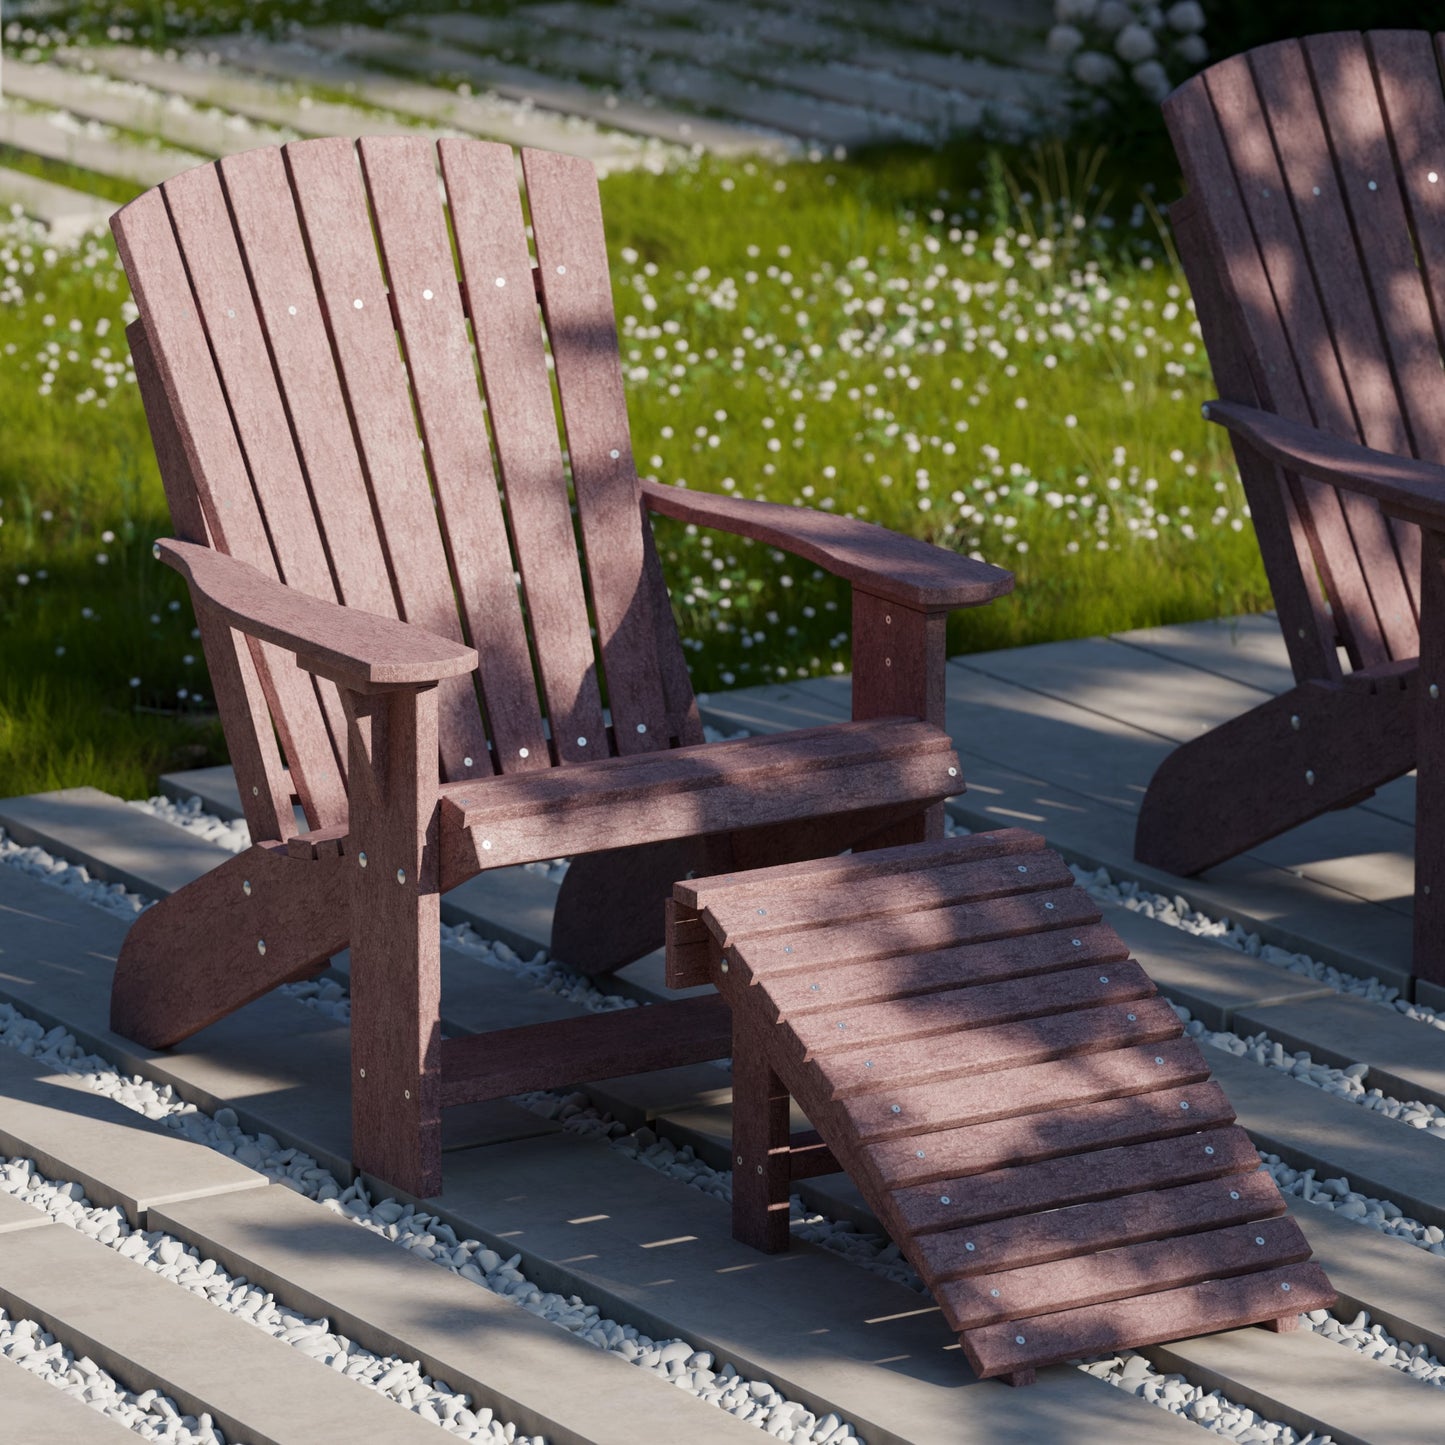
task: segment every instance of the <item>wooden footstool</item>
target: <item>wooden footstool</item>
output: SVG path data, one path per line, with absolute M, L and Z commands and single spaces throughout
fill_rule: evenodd
M 1300 1313 L 1329 1306 L 1336 1297 L 1258 1156 L 1196 1045 L 1059 856 L 1034 834 L 1010 830 L 678 883 L 669 906 L 668 983 L 677 988 L 713 981 L 733 1014 L 734 1235 L 766 1252 L 787 1249 L 791 1181 L 845 1169 L 937 1301 L 977 1375 L 1028 1384 L 1037 1366 L 1256 1323 L 1293 1329 Z M 790 1094 L 818 1132 L 789 1137 Z

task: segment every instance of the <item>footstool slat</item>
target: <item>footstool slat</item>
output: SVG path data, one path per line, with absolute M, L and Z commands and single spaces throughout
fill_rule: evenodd
M 1062 1260 L 936 1285 L 936 1297 L 951 1328 L 961 1332 L 1004 1320 L 1033 1316 L 1308 1260 L 1311 1250 L 1299 1226 L 1288 1215 L 1184 1236 L 1133 1244 Z
M 1150 1240 L 1269 1218 L 1285 1213 L 1286 1206 L 1269 1177 L 1250 1164 L 1251 1172 L 1226 1174 L 1197 1183 L 1050 1210 L 1043 1213 L 968 1224 L 946 1232 L 917 1235 L 913 1245 L 939 1290 L 949 1281 L 987 1272 L 1017 1269 Z
M 962 1335 L 963 1350 L 978 1373 L 991 1376 L 1065 1360 L 1237 1328 L 1288 1310 L 1291 1315 L 1328 1307 L 1337 1298 L 1323 1271 L 1315 1264 L 1299 1264 L 1251 1275 L 1237 1276 L 987 1327 Z
M 1128 952 L 1111 928 L 1099 923 L 919 954 L 913 953 L 832 967 L 812 978 L 804 973 L 780 975 L 767 971 L 768 997 L 782 1015 L 793 1018 L 822 1009 L 866 1004 L 919 995 L 967 985 L 978 985 L 1046 974 L 1072 965 L 1123 961 Z
M 1210 1069 L 1193 1040 L 1172 1039 L 1166 1042 L 1091 1055 L 1086 1069 L 1077 1057 L 1047 1065 L 1035 1065 L 991 1073 L 976 1079 L 956 1079 L 858 1096 L 843 1103 L 842 1111 L 862 1143 L 910 1136 L 920 1143 L 928 1131 L 1030 1116 L 1054 1108 L 1059 1097 L 1072 1097 L 1080 1103 L 1097 1102 L 1208 1080 Z
M 1055 854 L 1029 835 L 1012 830 L 678 884 L 669 913 L 669 977 L 708 975 L 733 1013 L 734 1234 L 765 1252 L 787 1248 L 788 1189 L 820 1151 L 844 1168 L 934 1295 L 976 1373 L 1027 1384 L 1040 1365 L 1254 1322 L 1284 1328 L 1335 1298 L 1284 1204 L 1197 1045 Z M 802 1106 L 818 1136 L 801 1148 L 789 1140 L 788 1095 Z
M 1154 997 L 969 1031 L 966 1050 L 950 1035 L 886 1045 L 848 1054 L 826 1056 L 826 1077 L 831 1087 L 830 1100 L 841 1100 L 871 1092 L 952 1078 L 956 1079 L 1130 1045 L 1166 1041 L 1180 1036 L 1179 1019 L 1167 1001 Z M 821 1082 L 823 1070 L 817 1063 L 808 1066 L 817 1070 Z
M 936 993 L 899 1001 L 888 1001 L 854 1009 L 841 1009 L 784 1021 L 784 1031 L 812 1056 L 879 1043 L 896 1042 L 1069 1012 L 1078 1008 L 1143 999 L 1155 993 L 1155 986 L 1139 964 L 1129 961 L 1108 967 L 1107 973 L 1092 965 L 1055 972 L 1042 979 L 1025 979 Z

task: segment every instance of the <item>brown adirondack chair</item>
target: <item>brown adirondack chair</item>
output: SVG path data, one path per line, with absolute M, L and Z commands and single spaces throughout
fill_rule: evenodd
M 1347 807 L 1413 767 L 1418 769 L 1414 967 L 1417 976 L 1445 983 L 1445 704 L 1445 394 L 1441 326 L 1445 319 L 1445 103 L 1439 69 L 1443 39 L 1421 32 L 1336 33 L 1275 44 L 1220 62 L 1178 88 L 1163 105 L 1188 188 L 1169 213 L 1221 397 L 1205 415 L 1229 428 L 1297 684 L 1292 690 L 1178 748 L 1155 773 L 1140 813 L 1135 855 L 1178 874 L 1193 874 L 1332 808 Z
M 848 518 L 661 487 L 634 474 L 595 174 L 587 163 L 537 150 L 522 154 L 536 258 L 529 249 L 512 150 L 476 141 L 375 138 L 309 141 L 237 155 L 179 176 L 120 210 L 113 224 L 140 315 L 128 333 L 177 536 L 156 551 L 188 578 L 254 846 L 149 911 L 131 929 L 115 974 L 112 1026 L 155 1048 L 176 1042 L 284 981 L 316 975 L 341 948 L 351 947 L 353 1155 L 358 1167 L 421 1196 L 440 1189 L 440 1112 L 447 1105 L 728 1055 L 730 1018 L 720 999 L 693 1000 L 442 1041 L 439 1023 L 439 894 L 486 868 L 575 854 L 559 900 L 554 950 L 592 971 L 618 966 L 661 942 L 670 885 L 695 865 L 716 871 L 940 836 L 942 799 L 963 787 L 942 722 L 945 613 L 1009 591 L 1010 574 Z M 832 727 L 706 746 L 648 523 L 648 511 L 737 533 L 797 554 L 853 583 L 854 721 Z M 548 371 L 548 348 L 561 404 L 560 435 Z

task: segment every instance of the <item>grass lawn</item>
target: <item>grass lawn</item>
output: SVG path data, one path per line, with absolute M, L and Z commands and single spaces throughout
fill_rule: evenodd
M 1020 582 L 1013 598 L 953 618 L 953 651 L 1009 646 L 1264 607 L 1269 597 L 1228 447 L 1198 416 L 1212 386 L 1184 287 L 1137 183 L 1121 182 L 1105 212 L 1082 155 L 988 154 L 969 147 L 778 164 L 703 161 L 665 175 L 617 174 L 603 187 L 637 464 L 663 481 L 852 513 L 1013 568 Z M 56 253 L 19 221 L 0 231 L 0 732 L 0 795 L 88 783 L 130 797 L 150 791 L 160 770 L 224 758 L 184 585 L 150 558 L 150 541 L 169 528 L 124 338 L 128 291 L 108 239 Z M 699 691 L 848 668 L 847 589 L 764 548 L 660 522 L 658 535 Z

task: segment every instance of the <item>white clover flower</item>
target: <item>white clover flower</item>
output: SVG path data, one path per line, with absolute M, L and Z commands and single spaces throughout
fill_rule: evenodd
M 1204 30 L 1207 18 L 1198 0 L 1179 0 L 1167 12 L 1165 18 L 1172 29 L 1182 34 L 1192 34 Z
M 1135 64 L 1152 59 L 1157 54 L 1157 45 L 1153 34 L 1145 25 L 1138 23 L 1131 23 L 1120 31 L 1115 41 L 1115 51 L 1119 58 L 1129 64 Z
M 1084 37 L 1081 31 L 1074 26 L 1066 24 L 1057 24 L 1048 32 L 1046 47 L 1050 53 L 1064 57 L 1071 55 L 1084 45 Z
M 1176 55 L 1188 64 L 1196 66 L 1203 64 L 1208 58 L 1209 52 L 1207 44 L 1201 35 L 1189 34 L 1178 40 L 1173 48 Z
M 1155 102 L 1162 101 L 1169 93 L 1172 87 L 1168 74 L 1162 64 L 1156 60 L 1148 60 L 1133 67 L 1131 73 L 1133 80 L 1148 97 Z
M 1075 56 L 1072 67 L 1074 76 L 1085 85 L 1097 87 L 1106 85 L 1118 79 L 1120 75 L 1120 68 L 1112 58 L 1098 51 L 1084 51 Z
M 1094 18 L 1098 5 L 1098 0 L 1055 0 L 1054 13 L 1057 21 L 1066 24 L 1073 22 L 1086 22 Z
M 1134 9 L 1122 0 L 1103 0 L 1094 15 L 1094 21 L 1098 28 L 1108 34 L 1113 34 L 1136 20 Z

